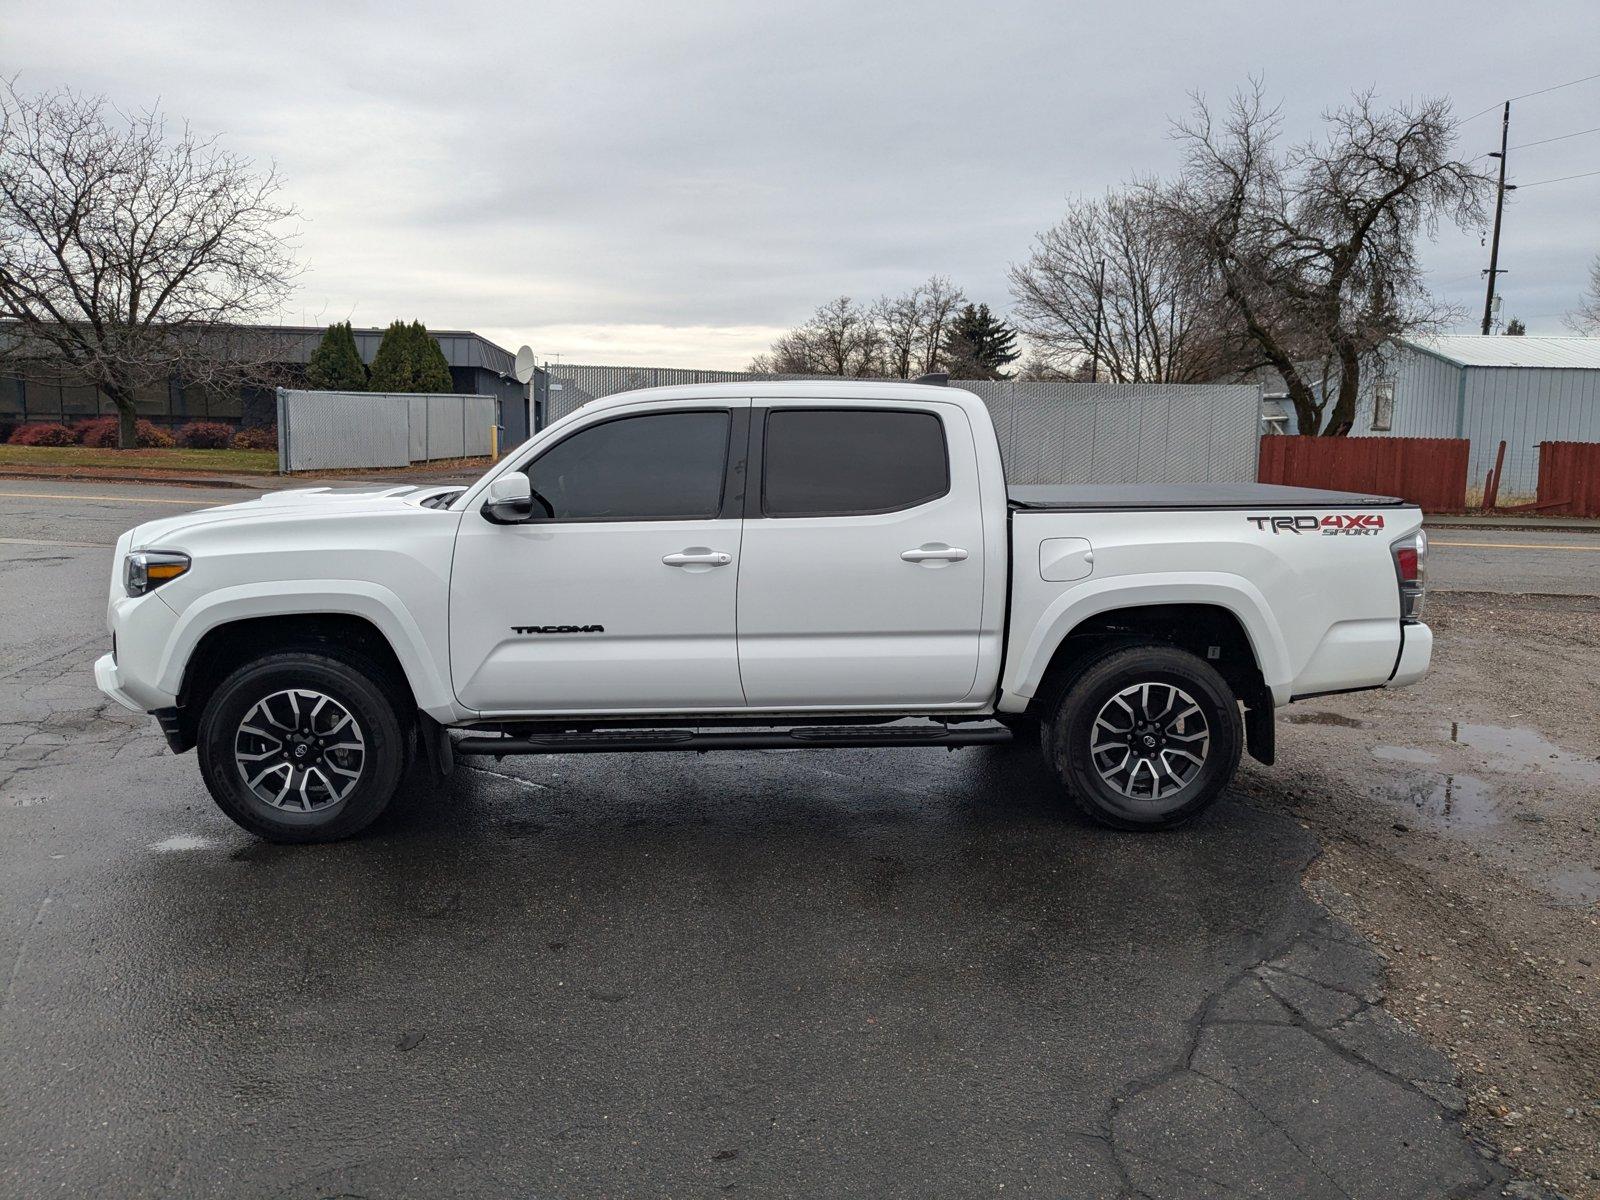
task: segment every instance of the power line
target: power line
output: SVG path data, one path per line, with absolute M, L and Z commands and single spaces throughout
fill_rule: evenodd
M 1571 133 L 1543 139 L 1510 147 L 1510 149 L 1516 150 L 1546 144 L 1592 133 L 1600 132 L 1600 126 Z
M 1462 123 L 1476 119 L 1493 111 L 1505 103 L 1528 98 L 1594 80 L 1600 79 L 1600 72 L 1588 76 L 1569 81 L 1520 95 L 1511 97 L 1504 101 L 1498 101 L 1471 116 L 1463 119 Z
M 1600 175 L 1600 170 L 1596 170 L 1572 175 L 1517 185 L 1519 190 L 1529 187 Z

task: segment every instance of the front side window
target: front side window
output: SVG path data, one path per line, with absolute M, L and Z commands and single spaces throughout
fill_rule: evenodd
M 730 418 L 727 410 L 647 414 L 608 421 L 578 431 L 541 454 L 527 469 L 534 498 L 533 520 L 607 520 L 611 521 L 709 519 L 720 511 L 729 440 Z
M 767 417 L 763 456 L 762 511 L 769 517 L 833 516 L 884 513 L 913 507 L 946 494 L 951 482 L 942 422 L 930 412 L 864 409 L 773 409 Z

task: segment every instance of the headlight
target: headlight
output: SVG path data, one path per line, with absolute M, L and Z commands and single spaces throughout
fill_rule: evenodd
M 125 560 L 124 575 L 125 591 L 131 596 L 141 596 L 182 575 L 190 569 L 191 561 L 188 556 L 180 553 L 153 551 L 130 553 Z

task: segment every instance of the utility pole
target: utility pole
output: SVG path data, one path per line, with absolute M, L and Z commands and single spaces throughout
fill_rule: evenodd
M 1098 382 L 1098 370 L 1104 314 L 1104 296 L 1106 261 L 1103 257 L 1099 263 L 1097 291 L 1097 308 L 1093 344 L 1091 372 L 1091 382 Z
M 1491 152 L 1490 156 L 1499 158 L 1498 186 L 1491 244 L 1491 255 L 1487 275 L 1486 299 L 1482 323 L 1482 334 L 1490 334 L 1493 315 L 1493 305 L 1497 275 L 1501 272 L 1497 265 L 1501 231 L 1503 207 L 1506 191 L 1515 190 L 1515 185 L 1508 186 L 1505 181 L 1510 104 L 1508 99 L 1503 107 L 1501 148 L 1498 153 Z

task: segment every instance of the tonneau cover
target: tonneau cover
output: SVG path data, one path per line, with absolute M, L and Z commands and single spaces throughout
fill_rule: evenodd
M 1008 491 L 1012 505 L 1029 510 L 1176 510 L 1336 508 L 1404 506 L 1409 502 L 1393 497 L 1260 483 L 1199 483 L 1191 484 L 1043 485 L 1009 485 Z

